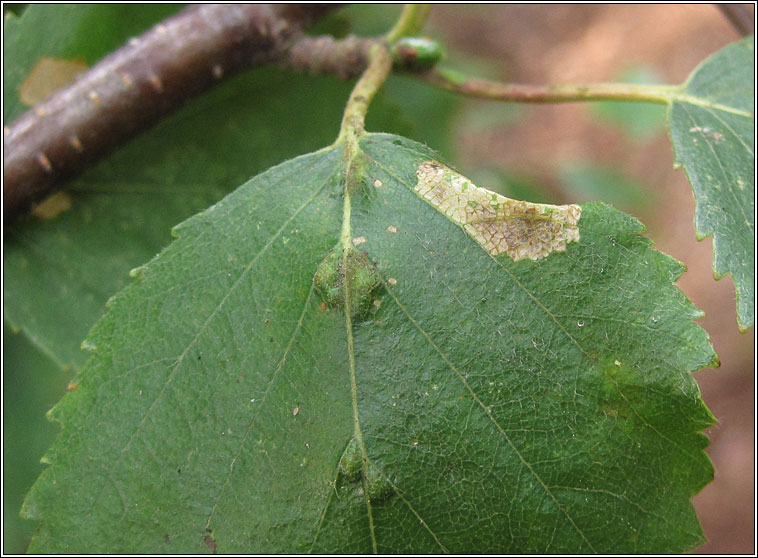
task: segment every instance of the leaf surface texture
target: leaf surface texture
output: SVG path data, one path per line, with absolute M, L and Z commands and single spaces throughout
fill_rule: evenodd
M 215 205 L 174 229 L 178 238 L 149 263 L 134 272 L 135 282 L 116 295 L 85 343 L 94 352 L 72 390 L 52 412 L 64 430 L 45 458 L 51 463 L 25 502 L 25 515 L 43 520 L 31 551 L 66 552 L 379 553 L 494 553 L 681 552 L 704 542 L 689 499 L 713 478 L 701 430 L 714 423 L 689 372 L 716 362 L 706 335 L 692 320 L 702 315 L 673 284 L 683 265 L 651 249 L 637 221 L 603 204 L 583 204 L 577 238 L 545 257 L 518 259 L 484 250 L 471 233 L 417 193 L 418 168 L 441 156 L 399 135 L 365 135 L 349 170 L 340 144 L 291 160 L 260 174 Z M 374 268 L 362 290 L 363 305 L 354 310 L 325 300 L 313 277 L 334 248 L 359 251 Z M 343 214 L 346 187 L 352 199 L 350 215 Z M 349 222 L 350 242 L 340 236 Z
M 696 203 L 695 225 L 698 238 L 713 235 L 714 271 L 716 279 L 731 273 L 736 288 L 738 324 L 743 331 L 754 323 L 754 256 L 755 234 L 754 207 L 755 194 L 754 111 L 754 38 L 750 36 L 730 45 L 708 58 L 693 72 L 684 86 L 682 99 L 671 102 L 668 115 L 669 128 L 677 163 L 684 167 L 693 189 Z

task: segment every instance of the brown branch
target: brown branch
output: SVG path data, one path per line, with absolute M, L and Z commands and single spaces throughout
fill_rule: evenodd
M 302 26 L 337 6 L 307 5 L 196 5 L 167 20 L 104 59 L 85 73 L 73 84 L 26 113 L 4 130 L 4 215 L 6 222 L 20 215 L 70 177 L 152 124 L 190 98 L 240 70 L 263 64 L 274 64 L 312 74 L 328 73 L 351 79 L 366 68 L 370 48 L 378 39 L 309 37 L 302 34 Z M 664 86 L 636 86 L 628 84 L 597 84 L 570 86 L 539 86 L 501 83 L 469 77 L 441 68 L 433 68 L 427 71 L 411 73 L 418 79 L 437 88 L 468 96 L 517 102 L 542 103 L 600 100 L 617 100 L 665 103 L 670 100 L 672 88 Z
M 737 31 L 743 37 L 750 35 L 754 32 L 754 17 L 747 6 L 743 4 L 716 4 L 721 12 Z
M 350 79 L 358 76 L 367 68 L 370 48 L 377 40 L 356 37 L 352 35 L 340 40 L 336 40 L 330 36 L 313 37 L 303 36 L 293 42 L 285 57 L 280 61 L 280 65 L 289 69 L 314 75 L 328 74 L 337 75 L 343 79 Z
M 295 40 L 313 41 L 302 36 L 303 26 L 341 6 L 337 5 L 223 5 L 194 5 L 161 23 L 105 58 L 79 77 L 75 82 L 24 114 L 4 129 L 4 217 L 7 222 L 26 212 L 33 204 L 46 196 L 63 181 L 153 124 L 192 97 L 206 90 L 223 79 L 250 67 L 277 62 L 290 55 L 289 48 Z M 339 62 L 332 56 L 331 64 Z M 293 51 L 293 63 L 298 58 Z

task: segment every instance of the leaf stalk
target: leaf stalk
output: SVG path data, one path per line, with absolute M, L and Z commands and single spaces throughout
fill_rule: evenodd
M 365 131 L 365 117 L 372 100 L 392 69 L 392 60 L 386 45 L 378 42 L 370 49 L 368 66 L 355 86 L 347 103 L 343 117 L 340 133 L 335 143 L 345 142 L 349 159 L 357 152 L 357 144 L 359 136 Z
M 431 10 L 432 5 L 428 4 L 405 4 L 400 17 L 396 23 L 386 36 L 387 43 L 391 44 L 403 37 L 417 35 L 422 29 Z
M 419 75 L 420 79 L 433 86 L 447 91 L 472 97 L 510 102 L 541 103 L 596 101 L 611 101 L 644 102 L 667 104 L 681 92 L 681 86 L 646 85 L 617 83 L 606 83 L 571 85 L 532 85 L 504 83 L 471 77 L 449 69 L 434 68 Z

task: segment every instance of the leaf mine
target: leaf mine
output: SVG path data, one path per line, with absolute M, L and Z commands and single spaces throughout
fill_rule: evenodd
M 489 253 L 494 256 L 505 253 L 515 261 L 527 258 L 534 260 L 544 258 L 553 252 L 565 251 L 567 243 L 579 241 L 580 236 L 577 224 L 581 215 L 581 208 L 577 205 L 549 205 L 513 200 L 472 184 L 468 179 L 435 161 L 426 161 L 419 166 L 416 173 L 418 179 L 414 190 L 425 200 L 458 224 Z

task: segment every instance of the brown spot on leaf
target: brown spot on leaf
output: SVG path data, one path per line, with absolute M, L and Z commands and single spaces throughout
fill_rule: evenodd
M 71 83 L 81 73 L 87 69 L 87 65 L 82 60 L 61 60 L 45 57 L 39 60 L 20 87 L 19 94 L 21 102 L 28 106 L 32 106 L 45 100 L 56 91 Z
M 43 219 L 52 219 L 56 217 L 61 213 L 70 209 L 72 204 L 71 198 L 69 194 L 63 191 L 58 191 L 45 199 L 32 209 L 32 214 Z
M 492 256 L 505 253 L 515 261 L 525 258 L 536 260 L 546 257 L 553 252 L 566 251 L 566 243 L 579 241 L 580 236 L 577 224 L 581 215 L 581 207 L 577 205 L 566 205 L 562 206 L 538 204 L 510 199 L 476 186 L 464 177 L 434 161 L 428 161 L 420 165 L 417 170 L 418 181 L 414 189 L 417 194 L 453 221 L 457 223 Z
M 217 546 L 216 542 L 211 533 L 208 533 L 203 536 L 203 542 L 210 550 L 212 554 L 217 554 Z

